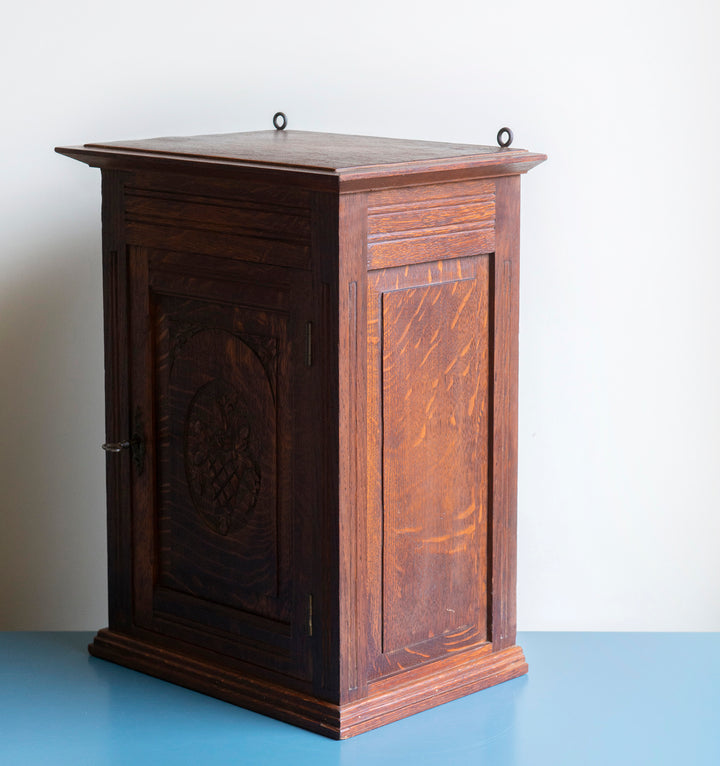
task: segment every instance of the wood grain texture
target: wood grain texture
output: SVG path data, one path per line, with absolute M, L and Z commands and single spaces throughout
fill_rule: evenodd
M 290 515 L 288 478 L 278 476 L 278 467 L 287 461 L 288 443 L 277 437 L 287 433 L 288 385 L 287 326 L 282 317 L 264 310 L 222 306 L 204 301 L 183 299 L 157 292 L 163 283 L 157 283 L 152 293 L 153 339 L 157 351 L 156 378 L 158 409 L 158 464 L 159 487 L 157 517 L 159 541 L 158 578 L 162 586 L 229 606 L 244 607 L 256 613 L 288 621 Z
M 437 663 L 423 673 L 416 672 L 395 679 L 395 683 L 386 691 L 373 692 L 363 700 L 342 707 L 340 738 L 344 739 L 373 729 L 386 724 L 525 674 L 529 670 L 522 651 L 519 647 L 512 647 L 506 650 L 474 656 L 459 655 Z
M 488 335 L 487 294 L 481 296 L 477 278 L 389 292 L 383 295 L 383 349 L 384 583 L 383 648 L 384 654 L 477 623 L 476 612 L 484 610 L 484 535 L 486 486 Z
M 364 696 L 367 687 L 366 606 L 368 596 L 365 569 L 368 552 L 365 454 L 366 432 L 365 365 L 366 323 L 363 297 L 367 289 L 366 256 L 367 222 L 367 195 L 361 194 L 340 197 L 339 297 L 338 308 L 340 329 L 337 362 L 339 373 L 339 467 L 340 489 L 338 510 L 340 561 L 339 584 L 340 614 L 340 703 Z
M 417 674 L 391 689 L 372 693 L 359 701 L 338 705 L 290 688 L 238 674 L 221 664 L 194 659 L 124 635 L 105 630 L 99 633 L 89 648 L 94 656 L 115 662 L 307 729 L 334 739 L 345 739 L 519 676 L 527 672 L 527 665 L 521 650 L 517 646 L 501 652 L 469 658 L 456 658 L 421 676 Z
M 494 649 L 503 649 L 515 644 L 516 624 L 516 550 L 518 374 L 519 280 L 519 230 L 520 180 L 518 176 L 497 181 L 497 251 L 495 255 L 494 321 L 493 458 L 492 466 L 493 486 L 492 515 L 492 595 L 491 635 Z
M 312 445 L 312 427 L 291 402 L 307 393 L 306 326 L 314 311 L 309 302 L 310 276 L 300 272 L 293 282 L 285 270 L 270 266 L 224 259 L 205 259 L 199 268 L 193 255 L 130 246 L 133 361 L 131 372 L 132 404 L 146 413 L 148 470 L 134 477 L 134 624 L 298 678 L 310 677 L 310 659 L 305 650 L 310 573 L 303 563 L 311 548 L 302 520 L 316 503 L 314 476 L 306 470 L 304 454 L 295 444 Z
M 494 218 L 495 212 L 494 185 L 493 181 L 475 181 L 387 190 L 376 192 L 369 197 L 368 220 L 368 268 L 373 269 L 492 252 L 494 248 Z
M 129 375 L 128 366 L 129 349 L 128 326 L 128 271 L 123 220 L 123 174 L 114 170 L 102 175 L 102 249 L 105 383 L 105 426 L 106 442 L 124 441 L 130 433 Z M 131 522 L 126 509 L 130 506 L 131 464 L 130 456 L 126 453 L 115 455 L 108 453 L 106 457 L 106 472 L 109 623 L 111 628 L 128 629 L 132 619 L 132 581 Z
M 498 147 L 476 145 L 287 130 L 281 131 L 268 130 L 252 132 L 148 139 L 91 144 L 86 144 L 86 148 L 123 150 L 207 159 L 219 159 L 277 165 L 285 167 L 332 171 L 418 162 L 441 161 L 457 158 L 478 158 L 506 156 L 523 150 L 503 150 Z
M 103 168 L 103 243 L 108 441 L 133 440 L 134 448 L 107 457 L 110 626 L 91 644 L 92 653 L 336 738 L 345 738 L 526 672 L 527 666 L 515 640 L 519 175 L 545 158 L 522 150 L 318 134 L 265 132 L 62 148 L 57 151 Z
M 310 269 L 310 200 L 307 192 L 258 183 L 241 185 L 209 180 L 193 183 L 191 178 L 170 176 L 154 173 L 136 173 L 124 189 L 124 208 L 126 235 L 129 243 L 168 250 L 177 249 L 210 255 L 303 269 Z
M 369 538 L 368 568 L 370 620 L 369 647 L 375 677 L 391 674 L 486 641 L 488 514 L 488 448 L 490 368 L 489 348 L 490 256 L 478 256 L 372 272 L 368 293 L 368 489 Z
M 127 416 L 128 439 L 132 434 L 131 425 L 134 417 L 141 418 L 143 426 L 139 435 L 145 445 L 145 466 L 143 471 L 133 470 L 130 475 L 132 492 L 131 501 L 124 514 L 131 520 L 132 530 L 130 560 L 132 564 L 132 587 L 133 599 L 132 622 L 142 624 L 151 619 L 153 608 L 153 589 L 155 576 L 156 526 L 154 501 L 157 489 L 156 458 L 156 442 L 152 424 L 156 423 L 155 398 L 152 383 L 153 357 L 148 323 L 150 315 L 149 262 L 143 250 L 133 246 L 127 246 L 128 282 L 127 306 L 130 342 L 129 351 L 128 383 L 130 392 Z
M 526 172 L 546 159 L 545 155 L 531 153 L 522 149 L 501 149 L 497 147 L 319 133 L 286 130 L 243 133 L 88 144 L 74 147 L 58 147 L 56 151 L 97 167 L 158 171 L 179 170 L 188 173 L 200 172 L 206 176 L 231 177 L 241 173 L 246 180 L 276 180 L 286 185 L 318 190 L 348 192 L 431 183 L 435 179 L 446 181 L 517 174 Z
M 311 196 L 312 226 L 314 334 L 313 363 L 317 371 L 316 386 L 309 393 L 315 403 L 311 414 L 319 436 L 311 447 L 307 445 L 301 450 L 306 460 L 306 470 L 313 475 L 318 491 L 315 506 L 308 511 L 310 538 L 305 544 L 312 553 L 311 586 L 313 610 L 313 635 L 307 640 L 313 667 L 313 689 L 316 696 L 332 701 L 338 701 L 340 696 L 340 601 L 338 585 L 339 574 L 340 540 L 338 507 L 339 497 L 339 382 L 338 354 L 339 334 L 338 301 L 339 200 L 336 194 L 315 192 Z

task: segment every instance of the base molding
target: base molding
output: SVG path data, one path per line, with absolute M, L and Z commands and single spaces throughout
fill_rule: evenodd
M 100 631 L 89 648 L 90 654 L 206 694 L 335 739 L 345 739 L 452 700 L 525 674 L 528 669 L 521 647 L 515 646 L 439 669 L 428 664 L 426 673 L 414 674 L 412 680 L 370 694 L 363 699 L 339 705 L 282 686 L 241 674 L 233 670 L 180 654 L 105 628 Z

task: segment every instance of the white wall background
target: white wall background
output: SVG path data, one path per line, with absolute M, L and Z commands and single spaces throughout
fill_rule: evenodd
M 720 12 L 718 0 L 611 0 L 591 5 L 568 0 L 479 2 L 289 0 L 238 2 L 169 0 L 114 3 L 39 0 L 5 9 L 0 50 L 2 119 L 0 291 L 0 629 L 92 629 L 106 624 L 103 423 L 99 172 L 51 152 L 55 144 L 269 128 L 273 112 L 285 110 L 293 128 L 491 144 L 500 125 L 513 126 L 517 145 L 549 154 L 549 161 L 523 178 L 518 619 L 520 629 L 720 630 L 720 145 L 720 57 L 717 52 Z

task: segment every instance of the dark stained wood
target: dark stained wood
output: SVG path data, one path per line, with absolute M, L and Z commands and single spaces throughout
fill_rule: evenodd
M 309 676 L 308 660 L 300 651 L 309 591 L 298 589 L 305 576 L 303 563 L 308 547 L 294 545 L 293 536 L 302 532 L 300 504 L 314 489 L 310 474 L 293 466 L 311 444 L 307 422 L 312 410 L 293 406 L 306 376 L 306 326 L 312 319 L 309 275 L 300 273 L 292 279 L 284 269 L 220 259 L 214 270 L 208 257 L 200 268 L 194 268 L 197 256 L 130 246 L 133 365 L 131 380 L 136 406 L 146 422 L 148 470 L 136 475 L 134 512 L 136 623 L 155 630 L 160 619 L 173 621 L 163 632 L 211 649 L 234 638 L 233 655 L 300 677 Z
M 133 466 L 130 473 L 131 501 L 128 507 L 122 511 L 131 522 L 132 534 L 131 552 L 133 604 L 132 614 L 133 624 L 142 625 L 151 620 L 153 609 L 152 601 L 155 576 L 156 529 L 155 500 L 157 485 L 156 460 L 156 443 L 153 425 L 156 421 L 154 408 L 156 401 L 152 385 L 153 362 L 149 323 L 150 315 L 149 264 L 144 252 L 135 246 L 127 246 L 128 270 L 128 287 L 127 304 L 130 342 L 128 380 L 130 395 L 127 417 L 127 430 L 124 439 L 131 439 L 136 433 L 146 448 L 142 467 Z
M 273 164 L 288 168 L 335 171 L 421 162 L 450 160 L 458 157 L 480 159 L 488 155 L 509 154 L 525 150 L 504 150 L 497 147 L 450 143 L 286 130 L 282 131 L 267 130 L 252 132 L 148 139 L 86 144 L 89 149 L 106 149 L 205 159 L 218 159 L 263 164 Z
M 291 186 L 298 185 L 321 190 L 357 191 L 428 183 L 442 173 L 444 181 L 523 173 L 545 160 L 545 155 L 534 154 L 522 149 L 502 149 L 498 147 L 320 133 L 287 130 L 227 134 L 215 136 L 174 137 L 104 143 L 93 143 L 80 147 L 60 147 L 57 151 L 97 167 L 188 172 L 202 172 L 206 177 L 215 173 L 228 177 L 227 171 L 242 169 L 248 180 L 274 180 Z
M 322 134 L 262 132 L 68 147 L 57 150 L 103 169 L 103 243 L 108 441 L 133 440 L 133 450 L 107 455 L 110 624 L 90 646 L 91 653 L 336 738 L 344 738 L 527 672 L 521 649 L 515 646 L 519 176 L 545 158 L 522 150 Z
M 394 678 L 392 684 L 375 685 L 369 694 L 355 702 L 339 705 L 266 680 L 260 680 L 246 673 L 235 672 L 223 664 L 159 648 L 155 642 L 144 642 L 135 638 L 102 630 L 89 648 L 94 656 L 112 661 L 296 725 L 334 739 L 345 739 L 522 675 L 527 673 L 527 665 L 519 646 L 492 653 L 483 650 L 452 656 L 435 664 L 430 672 L 410 672 L 400 680 Z
M 313 344 L 313 358 L 318 370 L 318 381 L 314 395 L 317 404 L 313 420 L 318 433 L 313 450 L 302 450 L 309 462 L 308 471 L 314 475 L 318 488 L 317 506 L 308 513 L 312 524 L 310 540 L 306 544 L 312 553 L 313 636 L 309 642 L 313 666 L 313 689 L 316 696 L 332 700 L 340 700 L 340 598 L 337 574 L 340 568 L 340 535 L 338 507 L 339 490 L 339 405 L 340 385 L 338 359 L 339 333 L 338 308 L 339 196 L 332 193 L 315 192 L 312 196 L 313 295 L 317 297 L 315 304 Z M 320 545 L 319 541 L 331 541 Z
M 128 368 L 129 346 L 128 331 L 128 272 L 123 219 L 123 175 L 117 171 L 107 171 L 102 177 L 102 235 L 106 432 L 108 442 L 122 441 L 128 433 L 130 408 L 128 387 L 129 379 Z M 132 621 L 132 560 L 130 519 L 126 511 L 130 504 L 129 493 L 131 470 L 130 456 L 126 453 L 114 454 L 108 453 L 106 457 L 106 474 L 108 549 L 109 625 L 111 629 L 128 630 Z
M 165 393 L 158 400 L 158 534 L 160 542 L 157 578 L 164 587 L 228 606 L 243 606 L 258 614 L 288 620 L 287 602 L 275 603 L 289 583 L 289 523 L 285 517 L 288 487 L 282 488 L 277 469 L 281 435 L 288 425 L 277 421 L 281 409 L 275 402 L 287 399 L 288 359 L 278 359 L 277 345 L 287 344 L 287 326 L 279 317 L 262 310 L 223 306 L 195 299 L 180 298 L 153 291 L 153 325 L 151 332 L 157 351 L 155 374 L 157 388 Z
M 371 543 L 368 539 L 366 464 L 366 371 L 364 361 L 366 357 L 366 311 L 363 299 L 367 288 L 366 252 L 367 230 L 367 194 L 341 195 L 339 211 L 339 288 L 338 301 L 339 337 L 337 362 L 339 373 L 339 486 L 338 509 L 339 530 L 340 666 L 340 703 L 366 695 L 368 655 L 366 637 L 368 585 L 364 569 Z
M 153 173 L 135 173 L 124 189 L 124 210 L 126 237 L 129 244 L 168 249 L 182 249 L 189 252 L 304 269 L 310 269 L 311 218 L 309 193 L 262 184 L 232 184 L 219 180 L 202 179 L 196 184 L 180 181 L 177 176 Z

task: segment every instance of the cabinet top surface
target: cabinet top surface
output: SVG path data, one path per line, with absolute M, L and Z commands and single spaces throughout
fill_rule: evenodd
M 507 153 L 497 147 L 338 134 L 283 130 L 268 130 L 264 131 L 183 137 L 166 137 L 85 145 L 101 148 L 223 159 L 339 172 L 345 169 L 431 160 L 437 160 Z
M 267 130 L 263 131 L 180 137 L 169 137 L 87 144 L 81 147 L 59 147 L 57 151 L 88 163 L 102 166 L 156 162 L 167 163 L 219 164 L 240 167 L 258 167 L 338 177 L 342 180 L 365 177 L 379 177 L 404 173 L 433 172 L 481 169 L 485 175 L 501 166 L 503 172 L 522 173 L 546 159 L 545 155 L 534 154 L 522 149 L 414 140 L 286 130 Z

